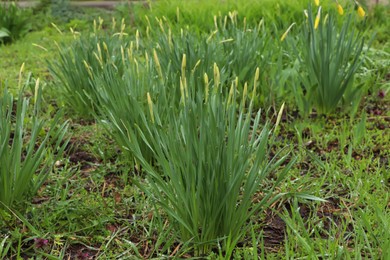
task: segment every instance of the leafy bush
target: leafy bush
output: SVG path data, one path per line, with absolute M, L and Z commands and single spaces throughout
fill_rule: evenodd
M 27 198 L 34 195 L 46 179 L 53 164 L 61 155 L 67 144 L 67 141 L 63 139 L 67 129 L 67 123 L 57 126 L 61 118 L 61 114 L 57 113 L 50 125 L 49 130 L 46 130 L 45 121 L 39 118 L 39 113 L 42 101 L 41 96 L 41 90 L 37 87 L 31 115 L 29 113 L 31 106 L 28 99 L 23 97 L 21 91 L 16 101 L 13 96 L 5 87 L 3 94 L 0 98 L 0 162 L 0 208 L 7 207 L 11 207 Z
M 29 28 L 29 15 L 30 15 L 29 11 L 23 10 L 19 8 L 13 3 L 2 3 L 0 6 L 0 43 L 10 43 L 22 37 L 26 33 L 28 32 Z

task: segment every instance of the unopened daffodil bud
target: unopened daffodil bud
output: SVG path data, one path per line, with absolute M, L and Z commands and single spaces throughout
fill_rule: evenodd
M 337 4 L 337 10 L 340 15 L 343 15 L 344 13 L 343 7 L 339 4 Z
M 363 8 L 359 5 L 359 6 L 357 10 L 359 16 L 363 18 L 364 16 L 365 18 L 365 12 Z
M 280 41 L 284 41 L 284 40 L 287 36 L 287 35 L 291 29 L 295 24 L 294 22 L 293 24 L 291 24 L 281 37 L 280 40 Z

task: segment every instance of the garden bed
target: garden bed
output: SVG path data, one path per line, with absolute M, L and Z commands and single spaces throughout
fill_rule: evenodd
M 340 1 L 341 7 L 330 1 L 320 1 L 321 8 L 312 1 L 263 1 L 220 2 L 219 1 L 155 1 L 148 5 L 120 5 L 110 10 L 67 6 L 46 6 L 36 9 L 17 9 L 11 19 L 25 26 L 18 30 L 8 27 L 6 36 L 0 37 L 0 259 L 131 259 L 172 258 L 224 259 L 351 259 L 360 258 L 385 259 L 389 255 L 390 195 L 390 114 L 389 110 L 390 58 L 388 6 L 377 6 L 369 10 L 350 1 Z

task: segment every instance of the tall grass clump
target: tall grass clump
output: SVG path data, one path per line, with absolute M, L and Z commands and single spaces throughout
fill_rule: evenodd
M 0 208 L 8 208 L 12 207 L 26 199 L 30 199 L 38 190 L 46 179 L 54 163 L 62 154 L 68 141 L 64 137 L 67 130 L 67 123 L 60 124 L 61 114 L 58 112 L 48 126 L 44 120 L 40 118 L 39 114 L 42 104 L 41 90 L 37 83 L 34 100 L 23 97 L 22 90 L 16 100 L 6 87 L 0 98 L 0 204 Z
M 278 86 L 272 85 L 270 78 L 275 77 L 275 72 L 280 72 L 282 69 L 278 63 L 275 63 L 275 57 L 280 55 L 279 46 L 274 44 L 273 35 L 272 31 L 266 28 L 264 20 L 260 20 L 256 26 L 248 26 L 245 22 L 240 22 L 238 13 L 234 11 L 223 17 L 221 16 L 214 16 L 214 32 L 199 35 L 188 29 L 181 29 L 179 33 L 170 25 L 161 19 L 158 26 L 151 31 L 150 38 L 151 46 L 146 46 L 149 50 L 153 49 L 158 56 L 159 61 L 165 84 L 179 84 L 181 76 L 183 78 L 182 62 L 184 57 L 186 58 L 185 75 L 189 75 L 194 72 L 196 77 L 204 78 L 202 74 L 213 75 L 215 65 L 219 66 L 220 72 L 219 83 L 225 88 L 229 88 L 230 82 L 237 79 L 237 91 L 242 93 L 245 85 L 250 83 L 257 68 L 261 68 L 257 82 L 259 84 L 256 102 L 257 106 L 262 105 L 268 106 L 273 98 L 277 93 Z M 150 56 L 154 55 L 151 51 Z
M 133 109 L 127 113 L 136 114 L 138 119 L 127 124 L 108 110 L 110 124 L 121 137 L 127 149 L 131 151 L 146 172 L 149 185 L 138 183 L 167 215 L 171 223 L 179 235 L 181 241 L 189 243 L 194 247 L 196 254 L 208 253 L 219 244 L 223 246 L 222 253 L 229 257 L 235 247 L 247 230 L 247 222 L 253 214 L 266 207 L 280 196 L 273 193 L 275 188 L 286 175 L 293 161 L 284 167 L 273 184 L 265 186 L 266 178 L 286 160 L 287 154 L 281 151 L 271 160 L 268 153 L 269 140 L 273 138 L 270 123 L 261 123 L 261 112 L 253 110 L 253 99 L 248 109 L 244 100 L 237 101 L 234 82 L 230 89 L 225 90 L 218 84 L 213 85 L 206 81 L 193 79 L 190 75 L 181 81 L 180 88 L 181 98 L 179 103 L 170 103 L 165 101 L 167 94 L 148 92 L 144 95 L 143 100 L 137 100 L 130 95 L 116 97 L 124 100 L 112 100 L 112 104 L 130 103 Z M 153 164 L 143 153 L 143 146 L 147 146 L 154 158 Z M 172 105 L 162 115 L 159 102 Z M 263 194 L 259 202 L 253 203 L 253 196 L 259 191 Z M 173 90 L 165 87 L 165 89 L 169 93 Z M 221 93 L 226 90 L 229 94 Z M 191 84 L 198 84 L 197 88 Z
M 227 58 L 223 54 L 222 48 L 223 46 L 214 40 L 207 40 L 208 36 L 204 35 L 200 36 L 188 30 L 184 29 L 179 33 L 172 32 L 170 26 L 165 26 L 160 30 L 156 30 L 151 37 L 152 39 L 152 44 L 156 46 L 155 51 L 161 67 L 163 78 L 165 84 L 179 84 L 181 75 L 189 75 L 193 69 L 195 73 L 199 73 L 198 77 L 203 77 L 203 72 L 212 75 L 214 64 L 224 64 Z M 183 59 L 185 55 L 186 63 L 182 71 Z M 151 46 L 147 49 L 151 50 L 154 46 Z M 149 55 L 154 55 L 151 51 Z M 223 83 L 226 79 L 222 79 Z
M 91 34 L 82 35 L 78 37 L 69 45 L 62 44 L 59 48 L 59 58 L 49 64 L 49 69 L 61 88 L 57 90 L 60 92 L 65 103 L 75 112 L 80 116 L 91 118 L 96 110 L 95 106 L 98 105 L 98 92 L 94 84 L 93 75 L 99 75 L 103 70 L 104 66 L 110 64 L 116 67 L 119 76 L 123 74 L 123 65 L 124 55 L 127 55 L 127 51 L 124 52 L 128 44 L 124 41 L 125 35 L 120 33 L 111 35 L 99 29 Z
M 243 95 L 253 95 L 255 108 L 261 105 L 270 105 L 279 93 L 275 81 L 270 79 L 275 77 L 281 67 L 278 61 L 276 70 L 274 55 L 280 52 L 278 46 L 273 46 L 269 39 L 269 31 L 265 29 L 264 22 L 260 21 L 254 28 L 248 28 L 245 23 L 239 24 L 236 11 L 225 18 L 215 17 L 215 31 L 209 34 L 199 35 L 186 29 L 176 32 L 162 20 L 158 20 L 159 26 L 153 29 L 142 39 L 137 32 L 134 40 L 127 49 L 121 49 L 128 55 L 123 55 L 121 70 L 114 63 L 106 63 L 98 70 L 91 70 L 89 83 L 96 91 L 90 94 L 96 96 L 90 100 L 96 102 L 92 104 L 100 115 L 96 115 L 104 121 L 109 131 L 121 147 L 132 156 L 131 148 L 133 140 L 129 141 L 126 131 L 122 133 L 118 129 L 132 129 L 136 123 L 144 132 L 143 124 L 139 124 L 145 111 L 149 110 L 145 95 L 149 92 L 156 108 L 159 112 L 159 119 L 162 125 L 169 124 L 168 113 L 178 113 L 183 97 L 183 93 L 188 92 L 193 96 L 204 92 L 204 84 L 212 84 L 220 89 L 220 94 L 226 98 L 229 93 L 231 82 L 235 84 L 235 98 L 242 99 Z M 142 143 L 140 152 L 151 162 L 154 158 L 150 148 L 138 136 L 137 140 Z M 258 92 L 254 92 L 247 86 L 253 82 Z M 252 75 L 256 75 L 254 81 Z
M 345 19 L 340 28 L 337 24 L 337 18 L 338 14 L 331 12 L 325 15 L 320 6 L 314 16 L 310 6 L 309 6 L 307 22 L 302 25 L 302 31 L 299 37 L 299 43 L 296 47 L 299 51 L 300 56 L 299 61 L 299 67 L 300 83 L 294 87 L 294 91 L 299 109 L 304 114 L 310 113 L 313 106 L 320 114 L 328 114 L 334 111 L 341 102 L 347 106 L 359 99 L 358 95 L 360 88 L 354 85 L 354 76 L 362 62 L 364 39 L 361 34 L 355 29 L 354 16 L 351 14 Z
M 122 147 L 124 152 L 133 157 L 132 151 L 129 147 L 133 141 L 129 139 L 126 133 L 126 129 L 132 129 L 137 124 L 142 121 L 144 115 L 144 111 L 148 111 L 148 104 L 145 98 L 148 92 L 154 93 L 159 99 L 159 112 L 162 118 L 166 110 L 174 109 L 174 105 L 171 104 L 177 97 L 180 93 L 167 90 L 170 86 L 164 83 L 160 77 L 162 74 L 158 72 L 161 68 L 156 67 L 154 61 L 147 54 L 133 59 L 129 59 L 125 61 L 125 69 L 123 75 L 119 75 L 117 67 L 110 63 L 104 67 L 102 73 L 94 76 L 94 84 L 96 87 L 98 95 L 98 101 L 99 105 L 95 114 L 98 119 L 103 121 L 104 125 L 120 147 Z M 153 157 L 150 148 L 144 143 L 140 148 L 144 157 L 148 161 L 152 161 Z M 142 142 L 141 137 L 137 135 L 137 141 Z

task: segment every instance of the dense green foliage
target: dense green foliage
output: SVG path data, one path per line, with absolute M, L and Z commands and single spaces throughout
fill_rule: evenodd
M 15 204 L 23 202 L 25 197 L 30 198 L 35 195 L 38 190 L 47 178 L 54 163 L 60 157 L 61 157 L 67 143 L 64 137 L 67 127 L 66 122 L 57 128 L 60 118 L 60 113 L 55 117 L 50 126 L 49 130 L 45 132 L 45 122 L 39 118 L 38 114 L 41 108 L 41 90 L 37 81 L 35 92 L 33 112 L 30 112 L 29 100 L 25 98 L 20 94 L 16 101 L 6 87 L 0 99 L 0 159 L 1 163 L 0 168 L 0 208 L 12 208 Z M 32 126 L 26 127 L 26 121 Z
M 16 6 L 15 3 L 0 3 L 0 44 L 10 43 L 18 39 L 26 34 L 29 29 L 29 18 L 30 12 L 21 9 Z
M 44 2 L 32 11 L 28 19 L 36 21 L 23 40 L 0 46 L 0 88 L 8 87 L 0 95 L 0 160 L 0 258 L 99 259 L 193 258 L 222 259 L 385 259 L 389 253 L 389 164 L 390 138 L 388 134 L 389 108 L 389 66 L 390 48 L 387 31 L 389 8 L 382 6 L 369 9 L 353 1 L 251 1 L 160 0 L 141 3 L 126 3 L 111 11 L 80 9 L 75 13 L 67 1 Z M 22 89 L 20 66 L 23 62 L 34 74 Z M 67 120 L 71 126 L 65 134 Z
M 340 29 L 337 28 L 336 20 L 338 14 L 329 13 L 325 22 L 320 21 L 317 29 L 315 23 L 311 9 L 308 9 L 308 23 L 304 25 L 297 46 L 293 46 L 300 51 L 298 55 L 300 66 L 298 70 L 300 81 L 303 88 L 297 86 L 293 86 L 295 94 L 297 97 L 297 104 L 302 114 L 309 114 L 313 105 L 318 112 L 327 114 L 335 111 L 341 100 L 347 105 L 353 101 L 361 98 L 358 94 L 361 89 L 354 85 L 354 78 L 355 74 L 363 60 L 361 56 L 364 43 L 364 39 L 361 34 L 357 33 L 352 20 L 356 20 L 350 14 L 344 21 Z
M 93 81 L 93 74 L 100 75 L 104 69 L 104 65 L 109 64 L 115 67 L 120 78 L 123 73 L 123 60 L 120 54 L 122 49 L 126 48 L 126 44 L 119 38 L 114 36 L 102 35 L 96 35 L 81 37 L 76 41 L 72 42 L 70 46 L 64 44 L 60 49 L 60 57 L 49 65 L 49 68 L 52 73 L 59 81 L 63 89 L 57 90 L 64 95 L 67 105 L 80 115 L 90 117 L 94 111 L 94 106 L 99 106 L 97 99 L 99 92 Z

